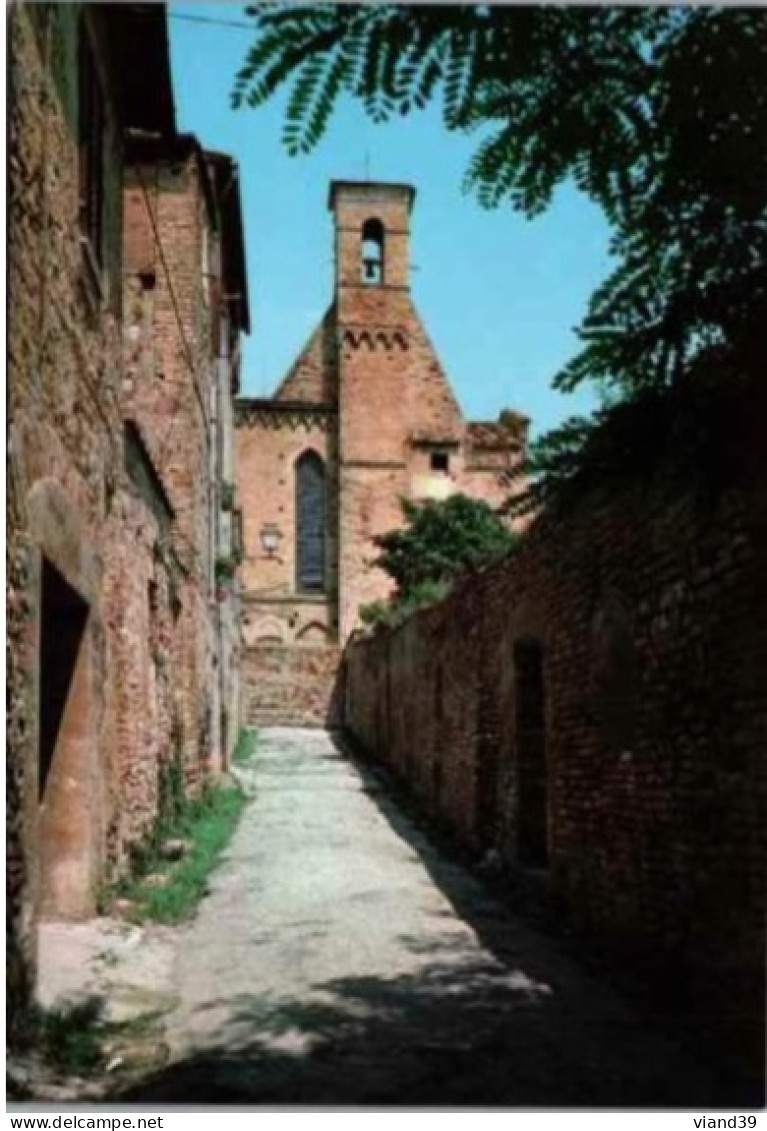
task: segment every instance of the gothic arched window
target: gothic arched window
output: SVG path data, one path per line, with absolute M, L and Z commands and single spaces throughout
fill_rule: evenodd
M 323 592 L 325 587 L 325 528 L 326 522 L 325 471 L 322 459 L 314 451 L 307 451 L 301 455 L 296 464 L 296 583 L 299 592 Z
M 369 219 L 363 224 L 362 231 L 361 258 L 361 281 L 369 286 L 384 283 L 384 227 L 378 219 Z

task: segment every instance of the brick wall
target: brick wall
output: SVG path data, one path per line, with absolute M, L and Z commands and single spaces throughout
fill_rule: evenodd
M 242 401 L 238 410 L 237 461 L 238 494 L 243 512 L 244 557 L 240 574 L 247 593 L 253 598 L 281 598 L 296 594 L 296 463 L 305 452 L 313 452 L 320 456 L 325 467 L 327 500 L 326 575 L 328 582 L 327 619 L 333 618 L 336 561 L 335 500 L 337 496 L 336 418 L 292 410 L 259 410 Z M 275 524 L 283 535 L 276 553 L 270 558 L 263 549 L 260 534 L 264 524 Z
M 211 223 L 198 148 L 191 138 L 166 147 L 139 146 L 129 152 L 130 164 L 126 176 L 124 250 L 126 297 L 125 326 L 126 368 L 123 389 L 123 412 L 136 421 L 174 511 L 172 549 L 182 569 L 177 580 L 178 611 L 169 642 L 169 661 L 173 671 L 173 741 L 183 759 L 187 784 L 196 790 L 212 754 L 213 710 L 220 711 L 210 691 L 213 682 L 214 618 L 212 578 L 214 549 L 211 527 L 211 446 L 214 442 L 211 412 L 212 349 L 213 345 L 209 287 L 203 272 L 203 247 Z
M 247 689 L 245 709 L 247 725 L 256 727 L 274 725 L 336 728 L 340 725 L 342 672 L 340 650 L 337 646 L 319 645 L 265 645 L 244 648 L 242 664 L 243 679 Z
M 361 280 L 360 237 L 364 224 L 371 219 L 379 221 L 384 230 L 383 259 L 384 263 L 383 280 L 387 287 L 407 289 L 410 281 L 409 242 L 410 214 L 415 194 L 411 186 L 401 184 L 335 181 L 331 186 L 328 204 L 336 217 L 335 242 L 336 274 L 340 288 L 356 287 Z
M 105 557 L 104 599 L 111 647 L 109 681 L 116 722 L 114 738 L 108 754 L 109 811 L 112 819 L 106 849 L 106 864 L 112 876 L 124 866 L 130 846 L 141 841 L 149 832 L 159 810 L 159 786 L 162 770 L 179 752 L 174 748 L 177 725 L 174 686 L 177 675 L 172 661 L 176 618 L 173 601 L 177 599 L 176 572 L 166 537 L 146 502 L 133 487 L 124 486 L 109 522 L 109 547 Z M 126 542 L 130 543 L 130 568 L 126 568 Z
M 767 520 L 763 494 L 750 482 L 712 497 L 667 495 L 658 499 L 627 491 L 610 501 L 584 500 L 566 519 L 536 524 L 519 555 L 467 581 L 443 603 L 416 615 L 397 631 L 355 641 L 347 650 L 346 724 L 366 748 L 404 777 L 426 806 L 478 852 L 494 847 L 513 868 L 525 859 L 547 868 L 551 893 L 579 926 L 631 955 L 672 970 L 691 988 L 702 1014 L 758 1059 L 762 1046 L 764 934 L 765 671 L 767 667 Z M 540 657 L 540 688 L 529 668 Z

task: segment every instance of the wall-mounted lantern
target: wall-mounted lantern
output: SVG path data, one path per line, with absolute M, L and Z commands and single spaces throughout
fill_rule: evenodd
M 278 525 L 274 523 L 266 523 L 261 526 L 260 535 L 261 544 L 267 558 L 274 559 L 276 558 L 283 535 Z

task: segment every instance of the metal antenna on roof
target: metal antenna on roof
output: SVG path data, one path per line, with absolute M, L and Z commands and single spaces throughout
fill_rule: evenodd
M 370 159 L 369 152 L 366 150 L 364 160 L 364 177 L 365 181 L 370 181 Z

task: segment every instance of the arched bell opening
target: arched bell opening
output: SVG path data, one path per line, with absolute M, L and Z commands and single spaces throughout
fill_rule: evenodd
M 362 228 L 361 251 L 361 280 L 366 285 L 380 285 L 384 282 L 385 254 L 385 235 L 383 226 L 378 219 L 372 218 L 365 221 Z

